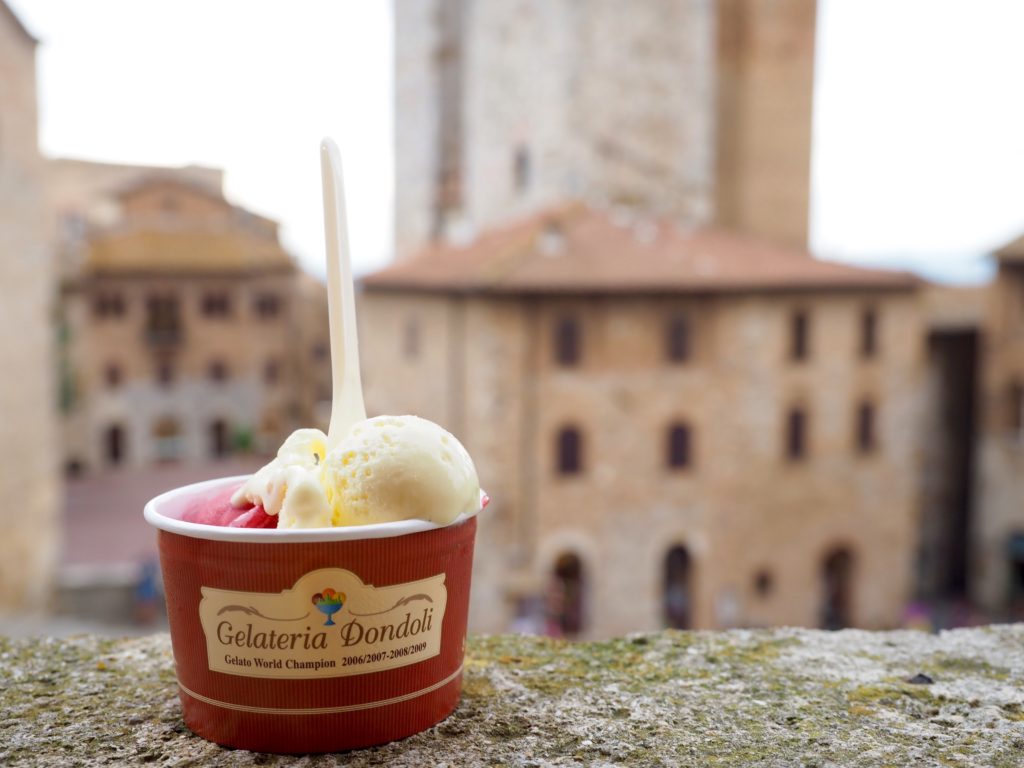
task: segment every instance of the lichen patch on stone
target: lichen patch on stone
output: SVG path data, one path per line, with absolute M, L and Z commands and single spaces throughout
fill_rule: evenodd
M 912 632 L 876 633 L 853 631 L 830 633 L 794 629 L 713 633 L 664 632 L 590 644 L 510 636 L 472 638 L 468 643 L 462 702 L 451 718 L 407 740 L 341 756 L 282 757 L 227 750 L 194 737 L 181 720 L 167 636 L 118 641 L 88 638 L 0 641 L 0 765 L 64 765 L 246 766 L 253 765 L 353 766 L 744 765 L 1020 765 L 1024 756 L 1024 626 L 951 631 L 935 635 Z M 909 682 L 917 674 L 932 679 L 928 685 Z

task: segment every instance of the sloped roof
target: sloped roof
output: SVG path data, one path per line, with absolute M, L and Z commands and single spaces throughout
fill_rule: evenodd
M 13 26 L 27 41 L 33 45 L 37 45 L 39 41 L 25 26 L 14 12 L 4 0 L 0 0 L 0 16 L 6 16 L 11 21 Z
M 999 248 L 995 253 L 996 256 L 1000 261 L 1024 263 L 1024 235 L 1021 236 Z
M 467 245 L 439 244 L 363 278 L 362 284 L 366 289 L 475 293 L 685 293 L 815 290 L 909 290 L 919 282 L 909 273 L 863 268 L 816 259 L 805 251 L 784 247 L 730 231 L 709 228 L 686 231 L 664 221 L 634 219 L 579 204 L 557 207 L 511 224 L 488 230 Z
M 174 273 L 205 274 L 262 271 L 294 271 L 296 267 L 289 256 L 276 241 L 233 231 L 205 231 L 198 230 L 156 231 L 135 230 L 131 231 L 106 233 L 91 241 L 85 263 L 85 272 L 92 274 L 158 273 Z

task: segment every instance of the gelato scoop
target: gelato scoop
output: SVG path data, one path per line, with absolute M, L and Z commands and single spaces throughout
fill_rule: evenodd
M 455 437 L 433 422 L 413 416 L 380 416 L 356 423 L 341 443 L 328 455 L 323 472 L 323 483 L 334 511 L 335 524 L 354 525 L 415 518 L 446 525 L 462 514 L 471 514 L 480 508 L 480 487 L 475 467 L 467 451 Z
M 381 416 L 356 422 L 337 446 L 328 452 L 326 435 L 317 429 L 296 430 L 282 445 L 276 458 L 257 472 L 231 495 L 231 504 L 238 509 L 255 508 L 275 519 L 277 528 L 310 528 L 361 525 L 417 518 L 443 525 L 479 510 L 481 503 L 479 482 L 472 459 L 458 440 L 436 423 L 414 416 Z M 265 518 L 259 515 L 258 520 L 265 527 Z

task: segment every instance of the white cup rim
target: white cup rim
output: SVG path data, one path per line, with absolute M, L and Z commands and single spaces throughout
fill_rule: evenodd
M 387 538 L 428 531 L 458 525 L 477 515 L 483 509 L 485 494 L 481 491 L 481 506 L 477 511 L 467 514 L 463 514 L 447 525 L 416 519 L 366 525 L 323 528 L 268 529 L 251 529 L 209 525 L 184 521 L 161 513 L 159 507 L 178 501 L 181 497 L 215 489 L 220 486 L 244 482 L 250 476 L 242 475 L 203 481 L 172 489 L 153 498 L 144 506 L 144 518 L 151 525 L 160 530 L 193 538 L 222 541 L 271 544 L 280 543 L 324 542 Z

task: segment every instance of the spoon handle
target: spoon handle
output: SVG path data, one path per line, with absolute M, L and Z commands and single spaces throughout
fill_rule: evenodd
M 344 438 L 353 424 L 366 418 L 360 372 L 353 278 L 348 241 L 346 210 L 341 158 L 337 145 L 330 139 L 324 139 L 321 144 L 321 163 L 323 191 L 330 335 L 333 383 L 332 409 L 328 437 L 328 449 L 333 448 Z

